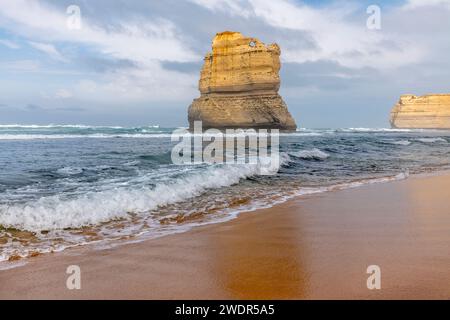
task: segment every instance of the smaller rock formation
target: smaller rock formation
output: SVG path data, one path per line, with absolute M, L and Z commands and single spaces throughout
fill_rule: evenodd
M 409 95 L 402 95 L 397 103 L 391 111 L 390 120 L 391 126 L 394 128 L 411 128 L 434 129 L 450 129 L 450 94 L 432 94 L 421 96 Z
M 279 71 L 280 67 L 280 48 L 275 43 L 267 46 L 255 38 L 244 37 L 241 33 L 225 31 L 216 35 L 212 44 L 212 52 L 206 55 L 200 76 L 199 87 L 201 96 L 193 101 L 188 111 L 188 117 L 191 130 L 195 121 L 202 121 L 203 129 L 214 128 L 261 128 L 287 130 L 296 130 L 296 124 L 289 112 L 285 103 L 278 93 L 280 85 Z

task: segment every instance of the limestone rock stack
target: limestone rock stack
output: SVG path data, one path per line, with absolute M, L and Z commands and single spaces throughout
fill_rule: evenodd
M 412 128 L 435 129 L 450 129 L 450 94 L 432 94 L 421 96 L 409 95 L 402 95 L 398 103 L 394 107 L 391 112 L 390 118 L 391 126 L 395 128 Z
M 200 76 L 199 87 L 201 96 L 193 101 L 188 112 L 189 125 L 192 129 L 194 121 L 202 121 L 203 129 L 214 128 L 276 128 L 282 130 L 296 130 L 296 124 L 289 112 L 285 103 L 278 93 L 280 82 L 279 74 L 280 66 L 280 49 L 277 44 L 266 45 L 255 38 L 244 37 L 241 33 L 225 31 L 216 35 L 212 44 L 212 52 L 206 55 Z

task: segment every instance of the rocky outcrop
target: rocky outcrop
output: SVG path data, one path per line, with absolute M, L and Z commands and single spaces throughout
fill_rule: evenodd
M 390 120 L 392 128 L 413 128 L 436 129 L 450 129 L 450 94 L 431 94 L 429 95 L 420 96 L 410 95 L 402 95 L 398 103 L 394 107 L 391 112 Z
M 296 130 L 296 125 L 285 104 L 278 92 L 280 85 L 279 71 L 280 67 L 280 49 L 277 44 L 266 45 L 255 38 L 244 37 L 240 32 L 227 32 L 217 33 L 213 40 L 212 47 L 212 52 L 206 55 L 200 76 L 199 89 L 201 94 L 200 98 L 195 99 L 189 108 L 188 115 L 190 128 L 193 128 L 193 121 L 202 121 L 203 129 L 214 128 L 274 128 L 282 130 Z

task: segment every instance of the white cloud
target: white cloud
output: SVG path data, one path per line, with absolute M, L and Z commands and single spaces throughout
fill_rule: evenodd
M 283 52 L 282 59 L 287 62 L 300 62 L 326 60 L 334 60 L 345 66 L 357 68 L 366 67 L 372 67 L 380 69 L 391 68 L 416 62 L 423 58 L 424 53 L 422 48 L 400 37 L 396 37 L 386 32 L 366 29 L 366 10 L 352 4 L 347 4 L 340 2 L 340 6 L 330 6 L 317 8 L 304 4 L 286 0 L 273 1 L 269 0 L 262 0 L 232 1 L 233 5 L 229 5 L 230 0 L 215 0 L 211 3 L 201 0 L 192 0 L 197 4 L 211 10 L 234 10 L 234 14 L 240 14 L 247 18 L 257 18 L 274 28 L 300 31 L 311 38 L 316 48 L 305 48 L 288 42 L 284 45 L 280 43 Z M 241 10 L 249 5 L 251 9 Z M 361 19 L 354 18 L 358 13 Z M 396 42 L 395 46 L 389 45 Z
M 81 7 L 82 30 L 70 30 L 66 28 L 67 16 L 64 8 L 50 0 L 1 0 L 0 28 L 18 39 L 40 44 L 41 50 L 55 56 L 63 52 L 72 62 L 57 70 L 31 60 L 0 62 L 0 69 L 37 72 L 48 77 L 49 82 L 36 83 L 37 90 L 48 92 L 49 99 L 56 99 L 55 92 L 61 85 L 60 79 L 64 79 L 64 86 L 69 89 L 73 100 L 78 100 L 93 108 L 98 105 L 132 108 L 135 102 L 144 105 L 162 101 L 181 101 L 179 110 L 197 96 L 198 72 L 190 67 L 191 73 L 177 71 L 166 61 L 179 65 L 184 62 L 201 62 L 204 52 L 196 52 L 188 43 L 193 42 L 206 51 L 212 34 L 227 28 L 237 28 L 248 36 L 259 35 L 263 41 L 275 41 L 281 46 L 283 62 L 336 62 L 351 69 L 357 79 L 367 71 L 363 67 L 374 67 L 378 72 L 373 72 L 373 82 L 353 82 L 373 89 L 375 82 L 408 91 L 422 84 L 423 90 L 436 91 L 437 85 L 450 82 L 445 72 L 448 61 L 450 22 L 448 18 L 448 1 L 425 1 L 411 0 L 405 5 L 381 7 L 382 29 L 378 31 L 366 29 L 367 9 L 356 1 L 329 1 L 318 6 L 295 0 L 189 0 L 206 9 L 202 10 L 191 3 L 174 2 L 173 12 L 183 8 L 189 12 L 173 13 L 161 5 L 127 3 L 113 4 L 105 12 L 97 3 Z M 283 69 L 291 78 L 283 82 L 284 91 L 294 87 L 288 96 L 317 95 L 318 99 L 327 89 L 322 86 L 314 87 L 304 75 L 292 76 L 294 71 Z M 330 77 L 333 84 L 347 79 L 349 75 L 320 70 L 315 67 L 311 71 L 312 75 Z M 106 67 L 92 68 L 96 61 L 106 61 Z M 59 100 L 55 104 L 63 105 L 65 101 Z M 166 18 L 154 18 L 161 13 Z M 142 8 L 154 8 L 147 12 Z
M 233 15 L 238 15 L 246 17 L 250 16 L 252 12 L 251 7 L 245 5 L 244 1 L 238 0 L 190 0 L 200 6 L 201 6 L 213 11 L 225 11 Z
M 66 89 L 60 89 L 55 93 L 55 97 L 61 99 L 67 99 L 73 97 L 73 93 Z
M 29 41 L 29 44 L 34 48 L 47 54 L 52 58 L 56 60 L 64 62 L 68 62 L 68 60 L 51 44 Z
M 12 61 L 1 61 L 0 64 L 0 69 L 18 72 L 34 72 L 40 69 L 40 65 L 41 66 L 39 62 L 34 60 L 14 60 Z
M 129 103 L 140 101 L 174 101 L 182 99 L 188 102 L 197 95 L 197 86 L 198 75 L 185 74 L 174 71 L 165 70 L 157 63 L 150 61 L 138 68 L 123 70 L 119 73 L 104 74 L 102 81 L 94 81 L 90 79 L 85 79 L 81 81 L 74 87 L 74 97 L 84 97 L 92 101 L 100 101 L 114 100 L 114 102 Z
M 97 88 L 97 84 L 95 81 L 86 79 L 81 81 L 77 84 L 77 89 L 81 92 L 91 94 L 95 92 Z
M 62 41 L 93 46 L 102 52 L 112 57 L 137 61 L 144 61 L 152 59 L 183 62 L 192 61 L 198 58 L 183 42 L 182 38 L 177 34 L 175 25 L 169 21 L 164 19 L 149 22 L 143 19 L 132 22 L 118 22 L 115 26 L 102 27 L 95 25 L 84 16 L 81 30 L 71 30 L 66 27 L 67 17 L 65 11 L 61 11 L 33 0 L 3 1 L 1 5 L 0 17 L 4 16 L 4 26 L 12 31 L 20 33 L 24 36 L 34 39 L 40 39 L 40 42 L 47 42 Z
M 0 39 L 0 44 L 5 46 L 11 49 L 18 49 L 21 47 L 18 44 L 12 41 L 5 39 Z
M 405 9 L 414 9 L 424 7 L 440 6 L 443 7 L 450 9 L 450 0 L 408 0 L 406 4 L 404 6 Z
M 70 43 L 87 48 L 104 58 L 132 61 L 135 68 L 123 68 L 104 75 L 102 79 L 95 81 L 99 89 L 95 92 L 96 96 L 103 91 L 106 95 L 105 99 L 116 101 L 117 94 L 134 100 L 138 97 L 145 100 L 176 99 L 188 92 L 192 93 L 192 89 L 196 84 L 197 78 L 179 72 L 166 70 L 161 65 L 161 61 L 187 62 L 198 61 L 202 59 L 188 47 L 174 24 L 166 19 L 158 19 L 150 21 L 142 17 L 135 17 L 127 21 L 117 21 L 115 25 L 101 26 L 97 25 L 90 21 L 82 14 L 82 30 L 71 30 L 66 27 L 66 12 L 40 2 L 32 0 L 17 0 L 13 1 L 2 1 L 0 15 L 0 26 L 29 39 L 32 46 L 41 51 L 60 61 L 67 61 L 55 47 L 55 43 Z M 89 90 L 79 90 L 89 98 Z

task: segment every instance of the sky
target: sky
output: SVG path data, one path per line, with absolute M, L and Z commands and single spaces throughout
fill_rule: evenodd
M 281 87 L 280 91 L 299 127 L 316 128 L 360 127 L 388 127 L 389 112 L 401 94 L 410 93 L 418 95 L 450 92 L 450 0 L 361 1 L 239 0 L 34 0 L 0 0 L 0 124 L 71 124 L 136 126 L 140 125 L 185 126 L 187 122 L 187 109 L 193 99 L 199 96 L 198 81 L 204 55 L 210 50 L 212 39 L 217 32 L 228 30 L 257 38 L 267 44 L 276 42 L 281 48 Z M 372 9 L 374 5 L 380 9 L 379 19 Z M 79 16 L 73 6 L 80 9 Z

